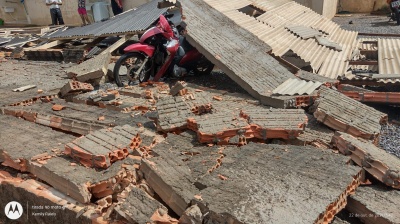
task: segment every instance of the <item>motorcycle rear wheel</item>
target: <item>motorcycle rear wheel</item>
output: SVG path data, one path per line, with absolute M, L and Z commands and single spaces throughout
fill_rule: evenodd
M 146 63 L 139 75 L 135 75 L 135 73 L 142 65 L 144 63 L 145 57 L 143 54 L 136 52 L 132 52 L 122 55 L 116 63 L 114 67 L 113 73 L 116 84 L 120 87 L 127 86 L 125 85 L 130 85 L 138 81 L 141 83 L 147 81 L 150 77 L 150 60 Z
M 203 56 L 196 64 L 195 69 L 194 67 L 193 72 L 195 75 L 199 75 L 201 76 L 205 75 L 209 75 L 212 71 L 214 67 L 214 64 L 209 61 L 208 59 Z

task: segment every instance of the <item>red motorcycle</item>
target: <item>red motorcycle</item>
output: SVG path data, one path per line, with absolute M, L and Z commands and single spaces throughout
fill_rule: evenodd
M 174 15 L 161 15 L 157 21 L 155 26 L 147 30 L 140 38 L 139 42 L 128 46 L 124 49 L 124 53 L 116 63 L 113 71 L 115 80 L 118 86 L 129 85 L 140 82 L 145 82 L 149 80 L 156 81 L 169 76 L 177 77 L 178 78 L 190 73 L 197 75 L 204 75 L 212 72 L 214 65 L 208 60 L 196 49 L 188 43 L 184 37 L 185 27 L 180 25 L 175 28 L 174 24 L 168 19 Z

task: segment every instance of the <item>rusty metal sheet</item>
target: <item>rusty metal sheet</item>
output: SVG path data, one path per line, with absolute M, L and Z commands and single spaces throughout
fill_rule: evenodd
M 283 83 L 274 90 L 273 89 L 273 94 L 282 95 L 309 95 L 322 85 L 322 83 L 317 81 L 318 82 L 300 80 L 298 79 L 289 79 Z

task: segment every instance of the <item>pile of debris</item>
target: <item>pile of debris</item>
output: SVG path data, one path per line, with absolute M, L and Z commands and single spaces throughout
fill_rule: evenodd
M 220 12 L 215 1 L 187 0 L 182 3 L 188 25 L 188 41 L 229 77 L 243 87 L 249 94 L 229 92 L 199 85 L 186 81 L 144 82 L 134 86 L 117 87 L 110 83 L 112 65 L 118 54 L 116 50 L 129 39 L 130 31 L 105 50 L 78 64 L 71 64 L 61 76 L 62 84 L 48 90 L 39 89 L 43 83 L 15 88 L 1 85 L 0 109 L 0 188 L 4 195 L 0 202 L 3 207 L 10 201 L 24 202 L 31 213 L 26 216 L 31 222 L 128 223 L 326 223 L 338 221 L 341 210 L 347 210 L 365 222 L 397 223 L 400 217 L 396 209 L 400 200 L 400 164 L 399 155 L 398 128 L 389 122 L 388 115 L 366 105 L 374 91 L 346 84 L 340 81 L 297 69 L 290 71 L 295 67 L 264 51 L 271 48 L 232 19 L 236 13 Z M 88 34 L 94 41 L 84 46 L 93 46 L 101 40 L 89 28 Z M 53 34 L 58 37 L 72 35 L 76 31 L 61 30 Z M 210 18 L 219 28 L 204 26 L 207 22 L 205 18 Z M 155 9 L 147 17 L 155 17 L 165 10 Z M 141 8 L 149 11 L 157 2 L 152 1 Z M 243 7 L 249 3 L 233 0 L 232 5 Z M 56 214 L 51 216 L 38 216 L 38 212 Z M 288 26 L 291 32 L 299 33 L 296 27 Z M 386 93 L 387 103 L 394 94 Z M 36 205 L 51 205 L 39 210 Z M 243 52 L 243 58 L 238 58 L 236 52 Z M 130 17 L 128 13 L 114 20 Z M 373 202 L 367 198 L 371 195 L 375 197 Z M 175 3 L 164 1 L 169 7 Z M 49 46 L 58 46 L 50 41 Z M 262 17 L 271 16 L 272 11 Z M 19 63 L 13 60 L 5 63 Z

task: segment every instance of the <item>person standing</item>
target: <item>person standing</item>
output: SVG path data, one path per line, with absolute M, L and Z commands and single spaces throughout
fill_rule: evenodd
M 122 1 L 120 0 L 111 0 L 112 11 L 113 11 L 114 16 L 115 16 L 123 12 L 123 10 Z
M 60 8 L 60 5 L 62 5 L 62 0 L 46 0 L 46 5 L 50 6 L 50 12 L 52 20 L 52 25 L 64 25 L 64 23 L 62 15 Z
M 85 6 L 86 0 L 78 0 L 78 12 L 80 16 L 84 26 L 89 24 L 91 23 L 88 17 L 86 9 L 86 4 Z
M 395 18 L 396 23 L 397 21 L 397 25 L 400 25 L 400 11 L 399 6 L 393 7 L 393 4 L 391 4 L 395 2 L 399 4 L 397 5 L 400 5 L 400 0 L 389 0 L 387 1 L 389 5 L 392 12 L 393 14 L 394 12 Z

